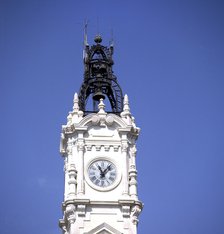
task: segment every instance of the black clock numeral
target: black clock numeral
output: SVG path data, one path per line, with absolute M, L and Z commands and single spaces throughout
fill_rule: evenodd
M 111 176 L 110 175 L 109 180 L 113 182 L 115 179 L 116 178 Z
M 90 177 L 91 180 L 94 181 L 97 179 L 95 176 Z
M 99 185 L 100 181 L 98 178 L 95 182 L 96 185 Z

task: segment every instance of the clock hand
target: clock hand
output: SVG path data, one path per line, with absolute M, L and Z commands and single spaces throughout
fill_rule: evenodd
M 109 171 L 111 170 L 111 164 L 103 171 L 104 175 Z
M 100 176 L 101 178 L 105 177 L 105 174 L 103 170 L 102 172 L 102 168 L 97 164 L 97 166 L 100 171 Z
M 103 172 L 100 166 L 97 164 L 97 168 L 99 169 L 102 174 Z

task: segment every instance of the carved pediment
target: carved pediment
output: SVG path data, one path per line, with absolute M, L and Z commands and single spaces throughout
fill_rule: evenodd
M 123 234 L 117 230 L 106 223 L 103 223 L 101 224 L 95 228 L 88 232 L 84 233 L 85 234 Z

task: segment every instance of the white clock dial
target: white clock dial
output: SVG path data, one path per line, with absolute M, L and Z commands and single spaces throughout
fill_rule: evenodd
M 107 187 L 111 185 L 115 182 L 117 175 L 117 171 L 115 165 L 111 162 L 107 160 L 103 160 L 97 160 L 90 164 L 89 168 L 88 169 L 88 175 L 91 182 L 97 186 L 102 187 Z

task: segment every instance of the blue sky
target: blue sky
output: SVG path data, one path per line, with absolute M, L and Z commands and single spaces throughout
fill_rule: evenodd
M 137 156 L 139 196 L 144 203 L 144 209 L 140 217 L 139 234 L 224 234 L 224 109 L 224 5 L 223 1 L 213 0 L 178 1 L 172 0 L 136 1 L 130 0 L 117 1 L 97 0 L 93 1 L 61 0 L 0 0 L 0 7 L 0 125 L 1 159 L 0 170 L 1 186 L 0 233 L 5 234 L 59 234 L 58 219 L 62 217 L 61 204 L 63 197 L 63 161 L 59 154 L 59 144 L 61 125 L 65 123 L 67 114 L 72 108 L 73 93 L 78 91 L 83 79 L 82 49 L 83 37 L 83 21 L 89 19 L 88 36 L 90 45 L 98 29 L 102 36 L 104 44 L 108 45 L 113 30 L 115 44 L 114 71 L 124 92 L 129 95 L 131 110 L 141 131 L 139 139 Z

